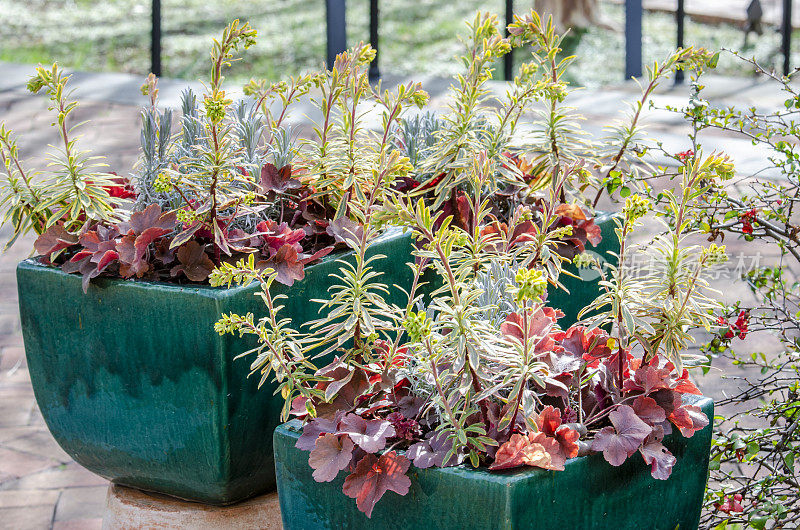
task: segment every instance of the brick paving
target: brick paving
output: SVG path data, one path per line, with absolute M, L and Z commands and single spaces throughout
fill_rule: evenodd
M 77 466 L 58 446 L 50 435 L 36 406 L 26 364 L 18 317 L 15 266 L 32 249 L 32 238 L 28 237 L 0 257 L 0 530 L 81 529 L 100 528 L 108 482 Z M 137 155 L 139 98 L 134 92 L 141 80 L 130 77 L 100 75 L 83 77 L 80 92 L 90 98 L 80 106 L 80 119 L 92 119 L 91 128 L 82 129 L 82 144 L 108 156 L 110 168 L 124 174 L 132 167 Z M 22 90 L 24 79 L 19 68 L 6 68 L 0 63 L 0 119 L 22 136 L 23 155 L 39 161 L 49 145 L 58 139 L 48 126 L 50 119 L 45 98 L 26 95 Z M 589 115 L 584 127 L 594 133 L 610 122 L 621 108 L 621 100 L 630 98 L 634 91 L 630 84 L 597 91 L 584 91 L 573 97 L 573 104 Z M 781 93 L 768 91 L 759 81 L 748 80 L 712 79 L 707 84 L 712 95 L 724 104 L 773 106 L 782 103 Z M 647 111 L 652 129 L 669 150 L 685 150 L 684 130 L 680 118 L 658 111 Z M 706 141 L 712 148 L 735 153 L 738 167 L 746 171 L 757 166 L 764 155 L 747 143 L 718 135 Z M 722 378 L 722 371 L 713 371 L 699 383 L 707 394 L 719 398 L 736 383 Z M 729 301 L 751 298 L 743 284 L 722 277 L 716 284 Z M 657 104 L 679 104 L 685 100 L 688 89 L 664 87 L 656 97 Z M 442 106 L 447 83 L 433 79 L 426 83 L 436 106 Z M 752 244 L 726 240 L 732 256 L 753 256 Z M 768 350 L 775 347 L 766 340 L 752 338 L 742 347 Z M 163 94 L 174 94 L 166 99 L 174 105 L 177 83 L 165 83 Z M 92 84 L 104 90 L 91 91 Z
M 32 248 L 32 237 L 26 237 L 0 256 L 0 530 L 35 530 L 51 528 L 57 530 L 91 530 L 100 527 L 108 481 L 87 471 L 77 464 L 58 446 L 49 433 L 35 403 L 26 363 L 19 323 L 15 274 L 16 263 L 27 257 Z M 130 142 L 130 132 L 138 127 L 138 111 L 136 107 L 101 102 L 83 104 L 80 110 L 80 119 L 93 119 L 93 126 L 83 130 L 83 144 L 97 149 L 109 155 L 109 162 L 112 167 L 131 167 L 137 155 L 137 145 Z M 47 125 L 52 121 L 44 98 L 28 96 L 16 91 L 0 92 L 0 117 L 22 136 L 23 155 L 40 160 L 48 145 L 58 140 Z M 8 230 L 4 228 L 0 234 L 3 243 L 8 239 Z

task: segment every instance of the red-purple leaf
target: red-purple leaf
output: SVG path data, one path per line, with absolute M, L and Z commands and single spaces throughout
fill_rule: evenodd
M 339 436 L 332 434 L 325 434 L 316 439 L 315 446 L 309 456 L 309 465 L 315 470 L 312 476 L 318 482 L 329 482 L 335 479 L 339 471 L 346 469 L 350 463 L 352 456 L 354 445 L 348 436 Z
M 119 258 L 119 254 L 113 250 L 107 250 L 101 257 L 97 264 L 97 269 L 100 273 L 111 263 Z
M 327 246 L 310 255 L 304 254 L 299 254 L 300 262 L 304 265 L 311 263 L 318 260 L 327 255 L 334 250 L 334 246 Z
M 552 351 L 554 346 L 554 342 L 550 333 L 554 326 L 559 315 L 549 308 L 540 309 L 528 314 L 527 319 L 517 313 L 512 313 L 508 315 L 505 322 L 501 324 L 501 332 L 508 338 L 520 344 L 523 342 L 523 337 L 527 336 L 528 340 L 533 342 L 535 355 L 541 354 Z
M 640 419 L 651 425 L 656 425 L 662 423 L 666 420 L 666 413 L 664 409 L 658 405 L 652 397 L 640 396 L 633 401 L 632 408 Z
M 427 468 L 432 466 L 441 467 L 446 467 L 457 465 L 463 461 L 464 455 L 460 453 L 452 456 L 446 463 L 445 458 L 452 448 L 452 440 L 448 439 L 447 435 L 443 432 L 433 431 L 427 434 L 425 440 L 411 445 L 408 450 L 407 456 L 413 460 L 415 466 L 421 468 Z
M 490 465 L 489 469 L 496 470 L 518 467 L 525 465 L 546 468 L 551 465 L 551 456 L 540 443 L 534 443 L 526 436 L 519 434 L 513 434 L 509 440 L 500 446 L 495 456 L 495 461 Z
M 600 430 L 596 435 L 591 448 L 595 451 L 602 451 L 605 459 L 613 466 L 619 466 L 629 457 L 637 451 L 648 435 L 652 432 L 652 428 L 639 418 L 631 407 L 626 405 L 622 405 L 608 415 L 614 427 L 607 426 Z
M 194 241 L 190 241 L 178 249 L 177 256 L 179 264 L 172 268 L 171 273 L 172 277 L 182 272 L 190 281 L 202 281 L 206 280 L 214 268 L 214 263 L 208 256 L 205 251 L 205 246 Z
M 284 192 L 289 189 L 298 188 L 302 185 L 298 180 L 292 178 L 292 170 L 291 165 L 285 165 L 279 169 L 271 163 L 266 163 L 262 168 L 259 183 L 264 194 L 275 192 Z
M 341 217 L 330 222 L 327 228 L 327 233 L 333 237 L 337 242 L 344 243 L 351 248 L 355 249 L 360 246 L 364 231 L 364 228 L 360 225 L 346 217 Z
M 36 239 L 34 246 L 35 250 L 41 255 L 49 258 L 51 254 L 60 250 L 74 245 L 78 243 L 78 236 L 70 233 L 60 224 L 55 224 L 50 227 Z
M 536 423 L 539 431 L 552 437 L 561 424 L 562 423 L 560 410 L 548 405 L 541 412 L 536 419 Z
M 262 238 L 263 242 L 262 253 L 271 257 L 283 246 L 288 245 L 293 246 L 298 253 L 302 251 L 302 247 L 299 242 L 306 237 L 305 231 L 301 229 L 293 230 L 289 227 L 287 223 L 278 223 L 271 220 L 267 220 L 260 223 L 256 226 L 257 232 L 251 236 Z
M 156 204 L 152 204 L 143 210 L 132 213 L 130 219 L 127 223 L 120 223 L 119 227 L 121 233 L 125 234 L 131 232 L 138 235 L 151 228 L 157 228 L 161 230 L 163 234 L 170 232 L 174 229 L 176 222 L 176 214 L 172 213 L 163 213 L 161 207 Z
M 676 457 L 661 443 L 663 430 L 659 429 L 648 437 L 640 449 L 643 458 L 646 463 L 651 466 L 651 475 L 658 480 L 665 480 L 669 478 L 673 467 L 677 461 Z
M 555 436 L 556 440 L 560 443 L 563 450 L 567 458 L 573 458 L 577 456 L 579 451 L 579 447 L 578 442 L 580 435 L 577 431 L 565 425 L 561 425 L 556 431 Z
M 687 438 L 691 437 L 695 432 L 704 428 L 709 424 L 709 419 L 698 406 L 692 405 L 684 405 L 674 409 L 668 418 L 680 431 L 683 436 Z
M 346 415 L 339 424 L 338 434 L 348 434 L 353 441 L 366 452 L 371 453 L 375 453 L 383 449 L 386 445 L 386 439 L 395 436 L 395 431 L 390 422 L 381 419 L 367 420 L 353 413 Z
M 386 491 L 392 491 L 401 495 L 407 495 L 412 481 L 405 475 L 410 465 L 410 461 L 393 450 L 378 457 L 372 454 L 365 455 L 358 463 L 354 472 L 345 479 L 342 491 L 349 497 L 356 499 L 358 509 L 370 517 L 374 506 Z
M 557 471 L 563 471 L 566 460 L 566 455 L 560 443 L 555 438 L 548 436 L 541 432 L 528 436 L 532 444 L 539 444 L 549 456 L 549 462 L 534 465 L 541 468 Z
M 335 419 L 323 418 L 316 418 L 305 424 L 301 435 L 296 443 L 295 447 L 302 450 L 309 451 L 313 450 L 317 439 L 321 434 L 332 433 L 336 432 L 339 419 L 337 416 Z
M 697 387 L 689 378 L 688 370 L 684 369 L 682 375 L 678 378 L 674 387 L 674 391 L 681 393 L 686 393 L 696 395 L 702 395 L 701 391 Z
M 670 389 L 673 385 L 672 378 L 673 370 L 668 367 L 660 367 L 654 363 L 641 366 L 635 370 L 633 379 L 626 380 L 623 387 L 624 391 L 631 391 L 635 390 L 642 391 L 646 394 L 664 389 Z
M 610 356 L 612 352 L 610 348 L 607 347 L 608 335 L 605 331 L 595 328 L 590 330 L 582 326 L 574 326 L 563 332 L 554 334 L 554 339 L 559 342 L 564 349 L 573 357 L 587 361 L 589 365 L 594 367 L 598 364 L 599 360 Z

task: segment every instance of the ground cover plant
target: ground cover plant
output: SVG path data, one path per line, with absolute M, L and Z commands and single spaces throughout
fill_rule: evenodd
M 266 316 L 224 314 L 216 326 L 217 332 L 256 336 L 260 344 L 253 351 L 252 371 L 264 381 L 274 379 L 285 402 L 282 418 L 299 417 L 305 421 L 297 447 L 308 451 L 314 479 L 325 483 L 346 472 L 343 490 L 368 517 L 387 490 L 404 496 L 410 487 L 409 469 L 463 464 L 497 470 L 529 466 L 561 471 L 569 458 L 598 451 L 614 467 L 631 458 L 642 458 L 656 479 L 667 479 L 676 460 L 661 442 L 672 431 L 690 437 L 710 420 L 682 396 L 700 392 L 688 378 L 686 348 L 694 328 L 710 328 L 717 303 L 705 277 L 725 256 L 724 246 L 692 244 L 697 201 L 715 180 L 731 178 L 731 164 L 723 157 L 709 156 L 685 166 L 674 189 L 665 191 L 658 208 L 642 195 L 628 193 L 616 229 L 621 264 L 629 255 L 642 254 L 665 268 L 640 277 L 575 251 L 573 261 L 601 272 L 598 297 L 586 305 L 587 321 L 564 329 L 558 326 L 560 311 L 547 305 L 547 294 L 558 287 L 566 257 L 560 252 L 583 227 L 580 223 L 560 223 L 568 196 L 581 196 L 581 184 L 592 177 L 616 193 L 625 181 L 581 154 L 584 145 L 570 142 L 571 135 L 552 133 L 563 120 L 553 118 L 567 86 L 559 77 L 558 42 L 551 26 L 534 14 L 514 19 L 509 40 L 503 37 L 494 16 L 479 14 L 469 26 L 463 74 L 456 80 L 452 113 L 440 122 L 429 116 L 400 126 L 400 143 L 417 169 L 405 176 L 417 182 L 380 193 L 371 190 L 350 202 L 360 222 L 347 225 L 345 239 L 356 255 L 355 263 L 343 262 L 329 298 L 320 302 L 327 315 L 301 328 L 281 315 L 282 298 L 270 292 L 278 272 L 257 267 L 252 257 L 217 267 L 210 277 L 213 285 L 260 283 Z M 367 256 L 375 231 L 389 223 L 410 231 L 417 242 L 413 280 L 405 307 L 385 302 L 387 287 L 372 267 L 381 256 Z M 512 177 L 528 165 L 510 163 L 504 117 L 513 125 L 518 104 L 526 97 L 546 100 L 542 126 L 549 141 L 530 163 L 536 183 L 518 194 L 508 188 L 526 180 Z M 494 114 L 481 115 L 475 102 L 483 97 L 481 80 L 490 76 L 481 66 L 516 46 L 533 46 L 533 57 Z M 663 220 L 663 231 L 649 246 L 632 245 L 631 236 L 647 214 Z M 669 67 L 705 68 L 715 57 L 702 50 L 682 50 Z M 432 296 L 423 296 L 423 283 L 434 276 Z M 487 121 L 482 128 L 466 125 L 481 116 Z M 609 140 L 610 152 L 619 153 L 620 144 Z M 430 136 L 417 132 L 428 127 Z

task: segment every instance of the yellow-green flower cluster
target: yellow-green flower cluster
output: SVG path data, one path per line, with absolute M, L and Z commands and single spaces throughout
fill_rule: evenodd
M 406 319 L 404 323 L 404 327 L 408 334 L 410 342 L 420 342 L 431 333 L 431 321 L 428 319 L 425 310 L 419 311 L 409 311 Z
M 157 192 L 162 193 L 166 193 L 172 190 L 172 183 L 170 178 L 168 174 L 161 172 L 156 178 L 153 183 L 153 189 Z
M 587 252 L 583 252 L 574 256 L 573 260 L 573 264 L 580 269 L 589 268 L 593 266 L 595 262 L 595 258 Z
M 188 209 L 178 209 L 176 212 L 176 217 L 179 222 L 187 224 L 192 224 L 197 220 L 197 216 L 194 210 Z
M 515 275 L 515 280 L 517 284 L 516 295 L 516 301 L 520 304 L 527 300 L 534 301 L 538 300 L 546 293 L 547 287 L 547 277 L 543 271 L 536 269 L 528 269 L 522 266 Z
M 725 245 L 717 245 L 716 243 L 712 243 L 709 247 L 703 249 L 701 259 L 705 266 L 710 267 L 715 265 L 719 265 L 726 262 L 728 258 Z
M 709 176 L 714 175 L 722 180 L 730 180 L 734 175 L 734 165 L 728 156 L 714 156 L 712 155 L 707 158 L 701 169 L 703 172 Z
M 220 123 L 225 118 L 227 106 L 233 103 L 231 100 L 225 98 L 225 94 L 223 90 L 211 96 L 206 96 L 204 103 L 207 118 L 213 123 Z
M 627 221 L 632 223 L 646 215 L 652 207 L 650 200 L 637 194 L 634 194 L 627 198 L 623 209 L 623 213 Z

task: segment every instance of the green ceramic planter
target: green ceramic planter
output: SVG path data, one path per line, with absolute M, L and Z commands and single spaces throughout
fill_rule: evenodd
M 342 473 L 331 483 L 314 483 L 307 453 L 294 447 L 299 435 L 296 423 L 288 423 L 276 429 L 274 437 L 276 471 L 284 530 L 298 530 L 356 528 L 361 530 L 422 528 L 442 530 L 456 529 L 463 530 L 475 529 L 598 530 L 612 528 L 616 530 L 692 530 L 698 527 L 707 474 L 712 430 L 710 425 L 687 440 L 678 434 L 666 437 L 665 444 L 678 460 L 669 479 L 664 482 L 651 477 L 649 468 L 637 453 L 620 467 L 611 467 L 599 453 L 569 460 L 562 472 L 531 469 L 494 472 L 462 466 L 450 468 L 410 469 L 411 486 L 408 494 L 403 497 L 388 491 L 375 506 L 370 519 L 357 510 L 355 500 L 345 496 L 341 490 L 346 473 Z M 690 397 L 709 417 L 713 417 L 713 403 L 709 398 Z
M 600 274 L 592 270 L 579 271 L 572 263 L 564 265 L 564 270 L 576 276 L 572 277 L 566 274 L 562 274 L 560 279 L 569 292 L 551 288 L 548 293 L 548 306 L 561 309 L 565 315 L 559 322 L 563 329 L 578 321 L 578 314 L 586 305 L 600 294 L 598 283 Z M 599 212 L 594 222 L 601 228 L 602 242 L 596 247 L 587 244 L 587 250 L 596 254 L 601 260 L 616 265 L 618 258 L 610 253 L 619 253 L 619 242 L 615 233 L 614 214 Z
M 71 457 L 88 469 L 116 483 L 211 504 L 228 504 L 275 489 L 272 438 L 283 402 L 270 385 L 257 389 L 258 377 L 248 377 L 250 360 L 233 358 L 256 344 L 233 336 L 219 337 L 212 326 L 223 312 L 264 314 L 263 302 L 254 295 L 259 286 L 225 289 L 109 279 L 93 280 L 87 295 L 81 291 L 81 278 L 29 260 L 19 264 L 17 271 L 22 328 L 30 375 L 38 405 L 53 436 Z M 332 256 L 306 269 L 306 278 L 289 289 L 277 284 L 275 289 L 288 295 L 285 312 L 297 326 L 317 316 L 318 305 L 309 300 L 328 298 L 329 276 L 341 267 Z M 411 271 L 406 265 L 412 248 L 410 236 L 391 231 L 373 246 L 373 251 L 388 256 L 374 265 L 385 272 L 384 283 L 411 286 Z M 398 289 L 392 289 L 393 301 L 405 306 L 406 300 Z

